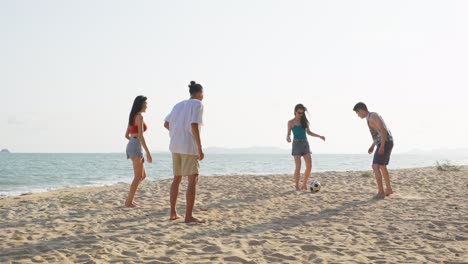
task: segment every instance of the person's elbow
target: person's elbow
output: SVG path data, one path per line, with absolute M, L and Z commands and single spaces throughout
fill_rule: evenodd
M 382 137 L 386 137 L 388 132 L 387 131 L 387 130 L 383 128 L 380 130 L 380 135 L 381 133 Z
M 164 123 L 164 127 L 168 130 L 169 130 L 169 122 L 165 121 Z

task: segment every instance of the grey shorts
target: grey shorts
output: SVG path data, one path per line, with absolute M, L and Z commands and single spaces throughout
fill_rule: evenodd
M 305 140 L 293 140 L 292 147 L 292 155 L 295 156 L 303 156 L 311 153 L 310 151 L 310 147 L 308 142 L 305 138 Z
M 128 159 L 136 157 L 140 157 L 143 158 L 142 147 L 140 141 L 137 137 L 131 137 L 127 145 L 126 152 L 127 156 L 127 160 Z

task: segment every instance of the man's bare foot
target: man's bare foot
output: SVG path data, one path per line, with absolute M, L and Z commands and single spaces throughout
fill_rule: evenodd
M 300 187 L 296 186 L 295 189 L 295 194 L 298 195 L 302 192 L 301 191 Z
M 303 191 L 307 191 L 308 189 L 308 187 L 306 186 L 302 186 L 301 190 Z
M 134 201 L 129 202 L 125 200 L 126 201 L 123 201 L 125 207 L 133 208 L 137 207 L 141 207 L 141 204 Z
M 391 191 L 388 191 L 384 194 L 387 196 L 389 196 L 394 193 L 393 190 L 389 190 Z
M 207 222 L 205 220 L 196 218 L 195 217 L 191 217 L 189 218 L 185 218 L 185 221 L 183 222 L 187 223 L 200 224 Z
M 374 199 L 381 199 L 385 198 L 385 194 L 383 193 L 379 193 L 381 192 L 377 193 L 378 194 L 374 195 Z
M 176 213 L 177 214 L 172 215 L 172 213 L 169 220 L 176 220 L 181 218 L 182 216 Z

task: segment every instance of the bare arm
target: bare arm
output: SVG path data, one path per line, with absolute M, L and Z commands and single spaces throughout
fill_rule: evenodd
M 376 143 L 374 141 L 368 150 L 369 155 L 370 154 L 373 153 Z
M 165 121 L 164 126 L 168 131 L 169 129 L 169 122 Z
M 287 128 L 287 135 L 286 139 L 289 144 L 291 141 L 290 135 L 291 135 L 292 126 L 292 122 L 290 121 L 288 121 Z
M 146 143 L 143 133 L 143 117 L 140 115 L 139 114 L 136 118 L 138 129 L 138 137 L 147 155 L 148 162 L 152 163 L 152 158 Z
M 309 128 L 307 128 L 307 133 L 308 135 L 313 137 L 317 137 L 323 140 L 324 141 L 325 141 L 325 137 L 318 134 L 312 132 L 312 130 L 311 132 Z
M 192 132 L 197 145 L 198 151 L 198 159 L 203 161 L 204 155 L 202 148 L 201 139 L 200 135 L 199 124 L 197 123 L 192 123 L 191 126 Z
M 376 131 L 380 134 L 381 142 L 381 148 L 384 149 L 386 140 L 387 140 L 387 130 L 386 130 L 380 117 L 373 115 L 370 121 L 371 121 L 371 124 Z M 375 146 L 375 141 L 374 144 Z
M 374 130 L 378 131 L 378 132 L 380 135 L 381 140 L 381 144 L 378 150 L 377 150 L 379 155 L 383 155 L 385 152 L 385 145 L 387 138 L 387 130 L 386 130 L 380 117 L 373 115 L 370 120 L 370 124 Z M 373 145 L 374 147 L 376 144 L 376 142 L 374 142 Z
M 127 128 L 127 129 L 125 133 L 125 138 L 128 140 L 130 140 L 130 136 L 129 129 L 130 129 L 128 125 Z

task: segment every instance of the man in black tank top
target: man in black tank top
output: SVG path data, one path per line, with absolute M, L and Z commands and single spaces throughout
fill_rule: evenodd
M 371 135 L 374 141 L 368 151 L 369 154 L 373 153 L 376 145 L 377 145 L 377 149 L 375 152 L 372 167 L 377 182 L 378 192 L 376 197 L 383 198 L 393 193 L 392 187 L 391 186 L 389 173 L 387 169 L 389 162 L 393 146 L 393 137 L 390 131 L 381 116 L 374 112 L 369 112 L 366 105 L 361 102 L 355 105 L 353 109 L 360 118 L 362 119 L 366 118 Z M 386 191 L 384 191 L 382 177 L 384 179 L 386 187 Z

